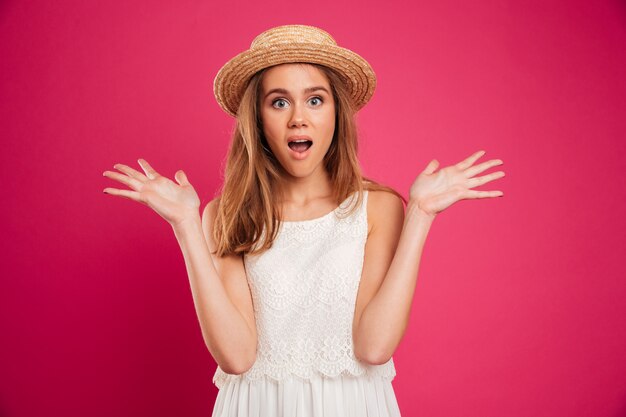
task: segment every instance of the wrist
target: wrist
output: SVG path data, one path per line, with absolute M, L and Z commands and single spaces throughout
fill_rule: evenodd
M 431 213 L 427 212 L 420 207 L 418 202 L 413 200 L 409 200 L 406 210 L 406 217 L 415 217 L 420 219 L 433 221 L 436 216 L 436 213 Z
M 200 229 L 200 231 L 202 227 L 202 223 L 199 213 L 194 215 L 190 215 L 182 219 L 175 223 L 170 224 L 177 235 Z

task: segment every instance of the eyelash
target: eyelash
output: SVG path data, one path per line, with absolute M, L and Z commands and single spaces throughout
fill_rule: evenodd
M 282 98 L 277 98 L 272 101 L 272 106 L 278 109 L 282 109 L 278 107 L 275 107 L 276 102 L 281 101 L 287 101 L 286 99 Z M 324 103 L 324 101 L 322 97 L 318 96 L 314 96 L 309 99 L 310 100 L 316 99 L 320 101 L 320 103 L 318 106 L 322 104 Z M 318 107 L 317 106 L 313 106 L 316 107 Z

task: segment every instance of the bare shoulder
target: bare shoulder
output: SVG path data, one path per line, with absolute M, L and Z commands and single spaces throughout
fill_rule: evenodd
M 368 193 L 367 211 L 368 215 L 368 225 L 370 233 L 378 227 L 395 227 L 399 224 L 401 225 L 404 219 L 404 204 L 401 198 L 392 192 L 381 190 L 370 190 Z
M 216 197 L 212 199 L 212 200 L 208 202 L 204 208 L 202 213 L 202 217 L 208 216 L 212 217 L 212 220 L 214 220 L 217 213 L 217 211 L 219 204 L 219 197 Z
M 390 209 L 399 209 L 403 211 L 404 207 L 403 202 L 401 198 L 395 194 L 391 192 L 382 190 L 369 190 L 368 193 L 368 208 L 387 210 Z
M 215 220 L 217 216 L 217 212 L 219 204 L 219 197 L 216 197 L 209 202 L 203 209 L 201 218 L 202 222 L 202 229 L 210 251 L 214 252 L 216 248 L 216 245 L 213 239 L 213 235 L 212 231 Z
M 240 255 L 226 255 L 222 257 L 217 257 L 215 253 L 217 246 L 213 236 L 213 229 L 217 215 L 219 204 L 219 197 L 216 197 L 205 206 L 202 212 L 202 228 L 204 236 L 215 264 L 222 279 L 234 270 L 240 274 L 243 269 L 243 257 Z

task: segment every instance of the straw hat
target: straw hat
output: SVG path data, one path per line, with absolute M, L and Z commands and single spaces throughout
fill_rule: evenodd
M 358 54 L 339 46 L 329 33 L 316 27 L 301 25 L 288 25 L 272 28 L 263 32 L 254 39 L 250 48 L 234 57 L 221 68 L 214 79 L 214 93 L 218 103 L 224 111 L 235 117 L 242 96 L 251 77 L 260 70 L 277 64 L 303 62 L 320 64 L 336 70 L 346 82 L 357 110 L 363 107 L 372 96 L 376 86 L 376 76 L 370 65 Z

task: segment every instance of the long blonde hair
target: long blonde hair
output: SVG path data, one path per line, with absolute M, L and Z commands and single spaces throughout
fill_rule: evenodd
M 256 73 L 248 83 L 239 106 L 236 123 L 226 161 L 223 185 L 218 198 L 218 207 L 213 232 L 217 256 L 233 254 L 259 254 L 270 248 L 279 230 L 281 213 L 275 197 L 281 195 L 281 166 L 269 148 L 263 133 L 260 116 L 259 99 L 264 69 Z M 363 176 L 357 156 L 358 148 L 355 109 L 344 81 L 335 71 L 322 65 L 310 64 L 315 66 L 327 76 L 334 97 L 336 113 L 335 131 L 328 151 L 323 160 L 324 166 L 329 174 L 334 200 L 339 204 L 356 191 L 357 197 L 348 215 L 363 203 L 363 190 L 380 190 L 390 192 L 398 196 L 406 203 L 405 198 L 392 188 L 380 184 Z

